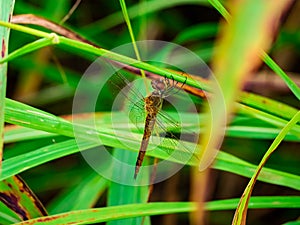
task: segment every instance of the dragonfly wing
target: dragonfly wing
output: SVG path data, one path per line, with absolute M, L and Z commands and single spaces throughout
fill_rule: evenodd
M 193 131 L 188 129 L 184 129 L 180 123 L 175 121 L 181 121 L 170 117 L 166 112 L 162 111 L 158 114 L 157 123 L 157 128 L 161 137 L 161 146 L 165 148 L 170 156 L 180 162 L 186 162 L 193 158 L 198 160 L 196 152 L 195 152 L 197 144 L 198 135 Z
M 129 101 L 127 101 L 125 103 L 125 107 L 128 114 L 128 116 L 132 125 L 136 127 L 138 132 L 139 133 L 143 133 L 146 115 L 146 113 L 144 109 L 144 101 L 145 100 L 141 99 L 135 102 Z
M 117 104 L 122 104 L 122 107 L 125 112 L 127 116 L 129 125 L 133 130 L 135 132 L 139 133 L 143 133 L 144 126 L 146 114 L 144 107 L 144 97 L 146 93 L 144 80 L 140 79 L 136 79 L 131 82 L 120 73 L 118 71 L 110 80 L 111 85 L 113 89 L 118 91 L 119 93 L 118 97 Z

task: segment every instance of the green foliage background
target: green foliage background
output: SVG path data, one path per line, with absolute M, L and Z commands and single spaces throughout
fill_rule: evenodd
M 154 190 L 151 204 L 138 204 L 147 202 L 148 187 L 141 188 L 124 186 L 107 181 L 96 173 L 87 165 L 78 152 L 77 144 L 73 138 L 72 123 L 54 115 L 70 115 L 72 111 L 72 101 L 75 90 L 82 74 L 96 56 L 83 47 L 79 48 L 68 44 L 43 48 L 15 58 L 8 63 L 6 96 L 4 114 L 6 123 L 22 126 L 6 128 L 4 135 L 4 159 L 1 174 L 1 191 L 6 191 L 14 175 L 20 174 L 24 180 L 45 206 L 50 216 L 65 212 L 65 216 L 47 224 L 65 224 L 69 222 L 81 223 L 103 222 L 126 224 L 139 224 L 142 220 L 141 216 L 173 214 L 173 217 L 146 217 L 145 224 L 155 223 L 172 224 L 188 224 L 188 212 L 196 211 L 195 203 L 189 202 L 190 170 L 189 165 L 169 180 L 154 186 Z M 239 101 L 262 111 L 259 112 L 242 107 L 230 124 L 226 137 L 212 170 L 205 208 L 210 212 L 207 216 L 208 224 L 229 224 L 232 219 L 235 208 L 248 180 L 270 144 L 282 128 L 299 109 L 299 100 L 290 92 L 281 92 L 277 89 L 260 87 L 252 90 L 268 96 L 273 99 L 242 93 Z M 137 39 L 159 39 L 173 42 L 187 47 L 209 64 L 213 55 L 214 42 L 218 31 L 221 9 L 216 10 L 210 3 L 219 1 L 158 1 L 140 2 L 130 1 L 126 2 L 134 33 Z M 249 224 L 280 224 L 297 219 L 300 200 L 299 157 L 300 128 L 298 123 L 292 128 L 279 148 L 271 157 L 262 171 L 250 202 L 249 208 L 259 208 L 250 212 L 248 220 Z M 105 49 L 110 49 L 130 41 L 119 2 L 107 1 L 82 1 L 70 18 L 63 25 L 82 35 Z M 299 31 L 293 13 L 280 30 L 279 35 L 271 50 L 271 56 L 282 62 L 281 66 L 286 71 L 293 72 L 293 79 L 299 80 L 299 69 L 296 63 L 299 58 Z M 50 1 L 32 1 L 15 0 L 14 14 L 31 13 L 59 23 L 75 2 L 70 0 Z M 36 37 L 13 29 L 10 36 L 8 52 L 12 52 L 29 43 L 35 41 Z M 21 222 L 21 218 L 1 201 L 0 208 L 0 224 L 8 224 Z M 116 143 L 115 138 L 112 132 L 105 140 L 105 144 L 115 148 L 119 157 L 130 151 L 120 150 L 125 146 Z M 97 115 L 98 121 L 104 121 L 104 126 L 110 127 L 108 120 L 110 113 L 104 104 L 97 109 L 104 112 Z M 82 145 L 87 149 L 95 147 L 94 143 L 82 139 Z M 277 75 L 263 66 L 259 71 L 271 73 L 269 80 L 275 79 Z M 33 213 L 29 203 L 25 202 L 23 206 Z M 140 142 L 136 140 L 131 150 L 137 149 Z M 164 158 L 159 152 L 154 152 L 152 156 Z M 275 72 L 279 70 L 276 64 L 270 67 Z M 107 98 L 111 98 L 111 92 L 103 93 Z M 40 27 L 30 26 L 39 30 L 48 31 Z M 41 215 L 32 213 L 33 218 Z M 43 43 L 49 44 L 47 37 Z M 2 0 L 2 4 L 10 2 Z M 130 161 L 135 159 L 135 153 Z M 88 208 L 98 208 L 93 211 Z M 290 59 L 284 64 L 286 58 Z

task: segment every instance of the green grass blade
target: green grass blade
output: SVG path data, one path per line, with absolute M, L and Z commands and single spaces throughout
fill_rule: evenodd
M 108 206 L 112 206 L 129 204 L 138 203 L 147 203 L 149 190 L 148 186 L 130 185 L 126 185 L 119 183 L 115 182 L 111 182 L 108 193 Z M 120 149 L 114 149 L 113 155 L 116 159 L 121 161 L 123 166 L 117 165 L 113 166 L 113 171 L 114 177 L 122 173 L 122 179 L 126 184 L 129 180 L 133 180 L 134 170 L 130 170 L 132 169 L 126 166 L 130 165 L 134 166 L 137 156 L 136 152 L 127 151 Z M 112 221 L 108 223 L 109 225 L 126 224 L 141 224 L 143 217 L 135 217 L 137 218 L 132 218 L 121 220 L 116 221 Z M 146 176 L 142 177 L 143 183 L 147 183 L 149 178 L 146 174 Z M 147 162 L 146 158 L 143 163 Z M 138 178 L 137 182 L 140 180 Z
M 21 220 L 19 216 L 5 205 L 1 200 L 0 203 L 0 224 L 4 225 L 8 225 L 13 224 L 19 222 L 21 222 Z
M 4 59 L 0 60 L 0 64 L 1 63 L 7 62 L 16 58 L 20 56 L 22 56 L 28 53 L 35 51 L 39 49 L 56 43 L 55 41 L 56 33 L 55 35 L 54 33 L 52 38 L 42 38 L 26 45 L 18 49 L 11 53 L 6 57 Z
M 74 140 L 69 140 L 59 143 L 58 143 L 43 147 L 34 151 L 30 152 L 8 159 L 3 162 L 3 171 L 0 180 L 2 180 L 34 167 L 58 158 L 78 152 L 78 145 L 80 146 L 82 151 L 99 145 L 97 143 L 89 141 L 78 140 L 77 142 Z M 251 177 L 255 170 L 256 166 L 239 159 L 229 154 L 220 151 L 212 168 L 214 168 L 234 173 L 247 177 Z M 262 172 L 258 179 L 265 182 L 290 187 L 299 190 L 300 184 L 299 176 L 296 175 L 267 168 L 263 168 Z M 132 150 L 138 151 L 137 150 L 140 144 L 139 140 L 131 140 L 125 136 L 123 139 L 119 138 L 122 143 L 115 142 L 115 138 L 112 134 L 111 137 L 106 136 L 105 139 L 101 138 L 102 141 L 105 141 L 108 146 L 119 148 L 123 148 L 128 145 L 132 146 Z M 167 149 L 162 150 L 158 149 L 146 154 L 150 156 L 164 159 L 168 158 Z M 187 163 L 190 165 L 197 166 L 197 161 Z
M 6 91 L 7 75 L 7 63 L 3 63 L 5 64 L 0 64 L 0 136 L 1 134 L 0 141 L 0 172 L 1 174 L 2 161 L 3 151 L 3 147 L 4 139 L 3 141 L 4 129 L 4 124 L 5 102 Z M 1 52 L 0 59 L 6 58 L 8 50 L 9 40 L 10 28 L 0 26 L 0 36 Z M 2 1 L 1 3 L 0 14 L 0 20 L 8 22 L 10 19 L 10 17 L 13 13 L 14 4 L 15 0 L 8 0 L 6 1 Z
M 273 60 L 267 53 L 263 52 L 262 56 L 264 60 L 265 63 L 278 75 L 279 75 L 289 88 L 296 97 L 300 100 L 300 89 L 296 83 L 291 79 L 289 77 Z
M 260 110 L 262 112 L 266 112 L 272 116 L 273 115 L 277 117 L 282 118 L 286 120 L 286 122 L 289 121 L 298 110 L 297 109 L 280 102 L 274 100 L 269 98 L 257 95 L 253 93 L 244 92 L 240 95 L 239 99 L 241 103 L 244 105 L 250 106 L 251 108 Z
M 74 140 L 70 140 L 48 146 L 43 147 L 35 151 L 30 152 L 8 159 L 3 162 L 3 170 L 0 179 L 1 180 L 8 178 L 21 172 L 34 167 L 50 161 L 54 159 L 60 158 L 74 153 L 79 151 L 77 143 L 79 143 L 83 150 L 97 146 L 98 145 L 92 142 L 77 142 Z
M 235 122 L 227 128 L 226 135 L 229 137 L 236 137 L 243 138 L 260 139 L 273 140 L 280 131 L 279 127 L 280 128 L 286 124 L 285 120 L 275 117 L 273 117 L 266 113 L 264 113 L 254 109 L 250 110 L 243 110 L 243 108 L 247 106 L 240 105 L 240 112 L 250 116 L 250 117 L 254 119 L 248 119 L 240 123 Z M 5 128 L 4 139 L 5 143 L 10 143 L 36 139 L 47 137 L 53 137 L 59 134 L 45 132 L 40 130 L 33 129 L 25 127 L 12 126 L 8 126 Z M 124 129 L 124 116 L 122 112 L 102 112 L 100 113 L 93 113 L 84 115 L 86 120 L 91 120 L 95 116 L 100 126 L 111 128 L 110 118 L 113 118 L 118 121 L 118 126 L 114 127 L 117 129 Z M 193 123 L 195 115 L 190 113 L 183 114 L 187 124 L 183 124 L 183 128 L 191 130 L 197 129 L 196 125 Z M 297 125 L 290 131 L 294 131 L 286 135 L 285 140 L 290 141 L 294 141 L 299 142 L 300 130 L 299 126 Z M 22 110 L 21 105 L 14 104 L 14 108 L 10 107 L 11 111 L 13 109 L 18 111 Z M 257 119 L 262 120 L 267 120 L 266 123 L 261 123 L 258 127 Z M 73 115 L 73 119 L 82 116 L 78 115 Z M 174 118 L 173 114 L 170 111 L 169 115 Z M 205 121 L 205 117 L 201 117 L 201 121 Z M 237 116 L 234 120 L 236 121 L 241 117 Z M 165 126 L 167 129 L 171 129 L 172 127 Z M 268 125 L 268 124 L 272 124 L 276 126 L 276 127 Z M 8 114 L 13 112 L 7 111 Z M 55 130 L 51 131 L 55 133 Z M 50 125 L 46 124 L 48 126 Z
M 247 162 L 227 153 L 220 151 L 217 156 L 215 161 L 212 167 L 213 168 L 247 177 L 249 178 L 253 176 L 254 172 L 257 167 L 258 166 Z M 258 178 L 258 180 L 269 183 L 288 187 L 292 188 L 296 190 L 300 190 L 300 176 L 293 174 L 289 173 L 268 168 L 263 168 Z
M 256 118 L 266 122 L 267 123 L 274 125 L 281 128 L 284 127 L 287 121 L 284 119 L 280 118 L 268 113 L 243 105 L 240 104 L 238 107 L 240 112 L 245 115 L 250 116 L 253 118 Z M 300 127 L 298 124 L 291 128 L 290 133 L 296 136 L 296 141 L 299 141 L 300 137 Z M 272 109 L 270 106 L 270 111 L 272 111 Z M 285 114 L 288 115 L 290 114 Z
M 288 131 L 299 121 L 300 121 L 300 111 L 298 111 L 298 112 L 292 119 L 282 130 L 275 139 L 265 154 L 263 158 L 257 168 L 254 174 L 248 184 L 242 196 L 237 209 L 236 210 L 232 224 L 236 224 L 237 225 L 242 224 L 246 224 L 246 218 L 249 200 L 256 181 L 259 174 L 265 164 L 267 160 L 276 149 L 281 142 L 284 138 Z
M 137 204 L 130 204 L 119 206 L 114 206 L 96 209 L 77 211 L 70 212 L 52 216 L 54 217 L 43 217 L 38 220 L 33 220 L 25 221 L 21 223 L 17 223 L 16 225 L 35 224 L 57 225 L 77 223 L 75 224 L 91 224 L 110 221 L 115 220 L 125 219 L 135 217 L 153 215 L 158 215 L 176 213 L 181 213 L 185 212 L 194 211 L 196 207 L 196 205 L 192 203 L 182 203 L 159 203 Z
M 255 196 L 250 198 L 249 205 L 249 209 L 253 209 L 274 208 L 299 208 L 300 206 L 300 197 L 298 196 Z M 233 198 L 235 199 L 214 200 L 216 201 L 207 202 L 205 206 L 206 210 L 212 210 L 210 211 L 221 210 L 234 210 L 238 206 L 239 198 Z
M 128 29 L 133 46 L 135 54 L 136 54 L 136 58 L 140 61 L 141 61 L 141 59 L 138 48 L 137 48 L 135 36 L 133 32 L 132 25 L 131 26 L 130 18 L 128 14 L 126 5 L 125 0 L 121 0 L 119 1 L 121 6 L 123 15 Z
M 76 210 L 92 208 L 107 187 L 109 182 L 97 173 L 93 171 L 75 187 L 70 188 L 66 190 L 60 195 L 52 201 L 47 207 L 49 214 L 54 214 L 71 211 Z
M 230 15 L 228 11 L 226 9 L 222 4 L 220 1 L 216 0 L 208 0 L 208 1 L 222 16 L 227 20 L 229 20 L 231 16 Z
M 6 122 L 35 129 L 63 135 L 73 137 L 73 125 L 69 122 L 61 118 L 54 115 L 16 101 L 8 99 L 6 99 L 5 104 L 6 102 L 5 120 Z
M 56 225 L 70 224 L 74 223 L 79 224 L 91 224 L 129 218 L 142 216 L 157 215 L 192 212 L 196 211 L 197 207 L 196 203 L 192 202 L 167 202 L 163 203 L 157 202 L 156 203 L 138 204 L 132 204 L 85 210 L 75 211 L 36 219 L 22 222 L 15 225 L 35 224 Z M 300 197 L 296 196 L 280 197 L 282 196 L 270 196 L 266 197 L 251 197 L 251 208 L 300 208 Z M 217 210 L 234 209 L 238 203 L 238 199 L 229 199 L 227 200 L 220 200 L 206 203 L 205 208 L 210 211 Z
M 283 225 L 300 225 L 300 221 L 298 219 L 297 221 L 293 221 L 284 223 Z

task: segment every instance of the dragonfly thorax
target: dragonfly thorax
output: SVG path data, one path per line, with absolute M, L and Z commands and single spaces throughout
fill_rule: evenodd
M 156 95 L 152 92 L 152 94 L 146 97 L 145 100 L 145 109 L 147 113 L 151 114 L 156 115 L 161 108 L 162 107 L 163 99 Z

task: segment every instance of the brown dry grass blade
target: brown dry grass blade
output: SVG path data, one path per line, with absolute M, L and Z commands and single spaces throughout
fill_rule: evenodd
M 43 27 L 68 38 L 86 43 L 92 45 L 96 47 L 101 47 L 94 43 L 84 38 L 78 34 L 69 29 L 65 28 L 62 26 L 46 19 L 32 14 L 22 14 L 20 15 L 14 15 L 11 20 L 12 23 L 21 24 L 28 24 L 37 25 Z M 107 59 L 110 63 L 120 68 L 122 68 L 134 74 L 139 75 L 141 74 L 140 69 L 118 62 L 109 60 Z M 203 90 L 188 86 L 189 85 L 184 85 L 182 88 L 189 93 L 200 97 L 204 99 L 207 94 Z M 158 79 L 161 77 L 156 74 L 145 71 L 145 74 L 148 78 L 153 79 Z M 187 74 L 184 74 L 184 76 L 190 77 L 195 80 L 205 83 L 209 82 L 208 81 L 204 79 L 199 78 L 199 77 Z M 178 72 L 179 75 L 182 72 Z M 177 71 L 172 71 L 175 72 Z
M 47 212 L 42 204 L 23 180 L 18 176 L 14 176 L 0 182 L 0 201 L 2 202 L 22 220 L 22 221 L 43 216 L 47 216 Z

